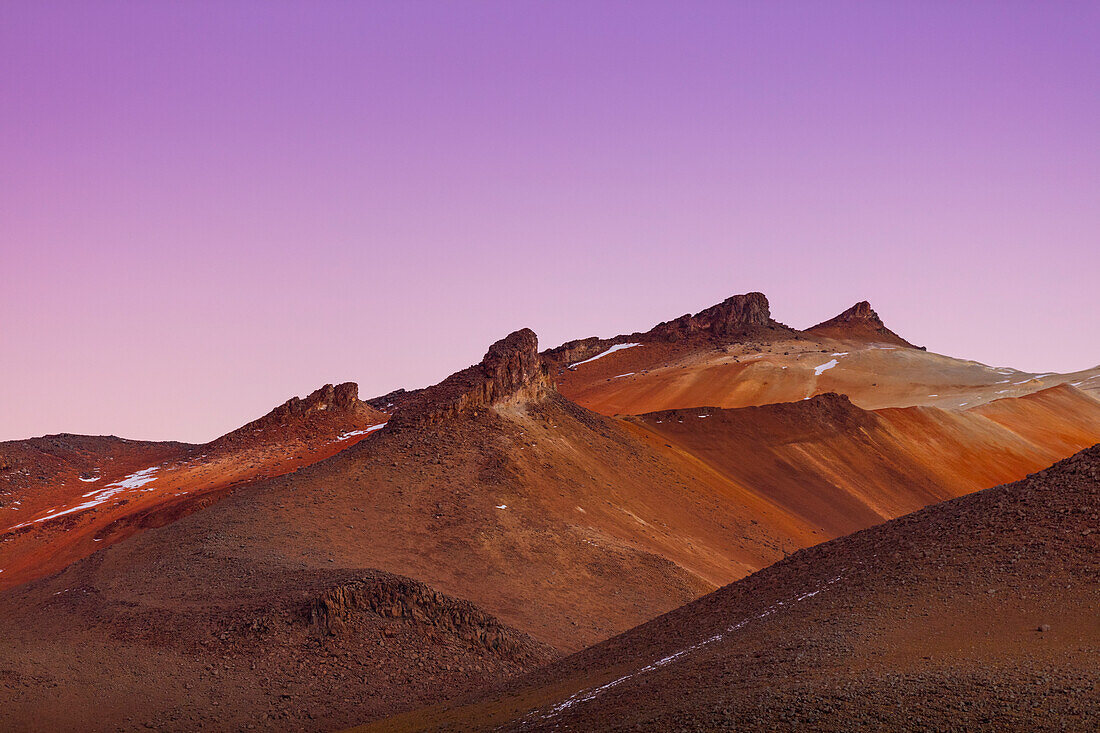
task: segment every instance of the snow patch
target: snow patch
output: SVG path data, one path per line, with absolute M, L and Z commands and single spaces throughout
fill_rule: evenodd
M 87 483 L 94 482 L 100 480 L 101 476 L 95 476 L 91 478 L 85 478 L 81 476 L 78 476 L 79 480 Z
M 838 359 L 832 359 L 832 360 L 814 368 L 815 376 L 820 376 L 823 372 L 828 370 L 838 365 Z
M 508 508 L 506 504 L 501 504 L 503 505 L 496 505 L 496 508 L 502 510 L 504 510 Z
M 8 532 L 31 524 L 44 522 L 54 518 L 93 508 L 103 504 L 118 494 L 128 489 L 137 489 L 156 480 L 154 473 L 159 470 L 161 466 L 153 466 L 133 473 L 116 482 L 107 485 L 100 489 L 86 493 L 81 497 L 89 500 L 75 506 L 59 510 L 52 510 L 42 517 L 11 527 Z
M 361 430 L 347 431 L 339 435 L 336 439 L 337 442 L 343 441 L 359 435 L 368 434 L 384 427 L 386 423 L 379 423 L 381 424 L 371 426 L 365 429 Z
M 610 348 L 591 358 L 569 365 L 568 369 L 574 369 L 583 364 L 591 362 L 604 357 L 610 354 L 623 349 L 635 347 L 641 345 L 638 343 L 627 343 L 610 346 Z
M 159 470 L 160 466 L 156 466 L 138 471 L 129 475 L 117 482 L 109 484 L 105 488 L 134 489 L 141 487 L 156 480 L 154 473 Z M 84 495 L 89 497 L 92 493 Z
M 631 373 L 626 373 L 614 376 L 615 379 L 633 375 L 636 373 L 634 372 L 629 372 Z

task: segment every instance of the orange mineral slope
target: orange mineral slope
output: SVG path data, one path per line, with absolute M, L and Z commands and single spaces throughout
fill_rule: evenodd
M 572 342 L 547 352 L 559 391 L 579 404 L 607 415 L 638 414 L 660 410 L 702 406 L 739 407 L 793 401 L 828 392 L 847 394 L 859 407 L 870 409 L 923 405 L 947 408 L 968 408 L 1006 397 L 1017 397 L 1061 384 L 1069 384 L 1100 398 L 1100 367 L 1069 374 L 1024 372 L 936 354 L 912 346 L 887 328 L 867 303 L 861 303 L 829 321 L 800 333 L 771 321 L 766 297 L 752 293 L 726 302 L 749 299 L 754 305 L 753 318 L 747 320 L 733 311 L 716 329 L 709 309 L 695 316 L 678 319 L 679 329 L 662 324 L 649 331 L 605 340 L 593 339 Z
M 844 395 L 826 394 L 803 401 L 737 409 L 697 408 L 657 412 L 623 420 L 659 437 L 651 442 L 656 451 L 683 452 L 796 521 L 801 530 L 790 535 L 797 547 L 840 536 L 915 510 L 925 505 L 1019 478 L 1100 440 L 1100 402 L 1071 387 L 1063 385 L 1017 399 L 1004 399 L 971 411 L 946 410 L 924 406 L 867 411 L 854 406 Z
M 215 501 L 235 487 L 271 476 L 284 474 L 328 457 L 353 445 L 385 422 L 388 416 L 357 399 L 357 386 L 350 383 L 335 386 L 327 385 L 303 399 L 293 398 L 265 416 L 208 444 L 151 443 L 107 437 L 63 435 L 0 443 L 0 590 L 52 573 L 143 528 L 161 526 Z

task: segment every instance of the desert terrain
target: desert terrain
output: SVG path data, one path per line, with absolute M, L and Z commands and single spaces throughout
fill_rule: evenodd
M 332 729 L 382 720 L 381 726 L 476 728 L 499 725 L 605 727 L 621 713 L 602 704 L 549 711 L 674 642 L 690 647 L 720 628 L 830 583 L 829 630 L 841 641 L 806 648 L 870 666 L 843 680 L 822 671 L 819 684 L 852 691 L 905 655 L 903 640 L 882 641 L 904 598 L 916 598 L 943 618 L 946 588 L 963 583 L 962 555 L 986 541 L 969 508 L 929 529 L 912 518 L 987 501 L 967 495 L 1024 478 L 1100 442 L 1100 368 L 1070 375 L 1024 373 L 928 353 L 891 332 L 866 302 L 803 332 L 775 322 L 765 297 L 754 292 L 634 334 L 575 341 L 540 352 L 536 334 L 524 328 L 491 345 L 482 361 L 434 385 L 361 401 L 355 384 L 328 385 L 204 446 L 63 435 L 0 444 L 0 613 L 11 631 L 0 640 L 0 724 L 13 729 Z M 724 650 L 766 690 L 768 674 L 800 676 L 799 664 L 820 661 L 797 646 L 731 648 L 725 637 L 700 651 L 700 660 Z M 868 551 L 880 541 L 951 557 L 936 585 L 889 584 L 914 570 L 886 568 L 873 593 L 862 563 L 877 568 L 902 550 Z M 1085 573 L 1069 614 L 1049 622 L 1079 642 L 1084 675 L 1096 598 Z M 949 613 L 953 625 L 980 619 L 1008 595 L 995 590 Z M 708 730 L 709 705 L 670 685 L 659 688 L 684 699 L 684 722 Z M 744 697 L 732 703 L 721 725 L 743 724 L 764 698 Z M 1055 596 L 1047 583 L 1012 617 L 1025 623 Z M 1025 543 L 1022 518 L 983 562 L 1004 563 L 1009 543 Z M 787 722 L 822 718 L 817 703 L 791 697 Z M 637 705 L 635 724 L 661 730 L 679 720 Z M 879 607 L 849 639 L 850 621 L 837 608 Z M 1084 537 L 1058 572 L 1071 576 L 1093 539 Z M 1095 494 L 1083 491 L 1062 504 L 1095 512 Z M 753 660 L 790 651 L 774 669 Z M 810 617 L 791 615 L 787 635 Z M 844 585 L 829 575 L 845 562 Z M 946 679 L 936 667 L 928 685 Z M 824 695 L 807 680 L 806 695 Z

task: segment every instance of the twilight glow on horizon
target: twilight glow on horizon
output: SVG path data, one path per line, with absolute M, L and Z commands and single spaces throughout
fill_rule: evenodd
M 480 359 L 489 343 L 524 325 L 536 330 L 543 348 L 585 336 L 630 333 L 750 290 L 766 292 L 776 320 L 803 329 L 868 299 L 892 330 L 932 351 L 1033 371 L 1074 371 L 1100 364 L 1100 3 L 496 2 L 50 2 L 6 3 L 0 10 L 0 304 L 4 338 L 0 361 L 0 441 L 62 431 L 197 442 L 211 439 L 327 382 L 357 381 L 363 397 L 430 384 Z

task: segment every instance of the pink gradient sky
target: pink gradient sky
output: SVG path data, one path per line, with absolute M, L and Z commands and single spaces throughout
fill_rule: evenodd
M 622 3 L 265 2 L 6 3 L 0 11 L 0 404 L 0 440 L 63 431 L 153 439 L 208 440 L 326 382 L 358 381 L 364 396 L 431 383 L 479 359 L 490 342 L 519 327 L 533 327 L 546 347 L 577 337 L 631 332 L 753 289 L 768 293 L 776 319 L 803 328 L 868 298 L 894 330 L 934 351 L 1028 370 L 1078 370 L 1100 363 L 1100 3 Z

